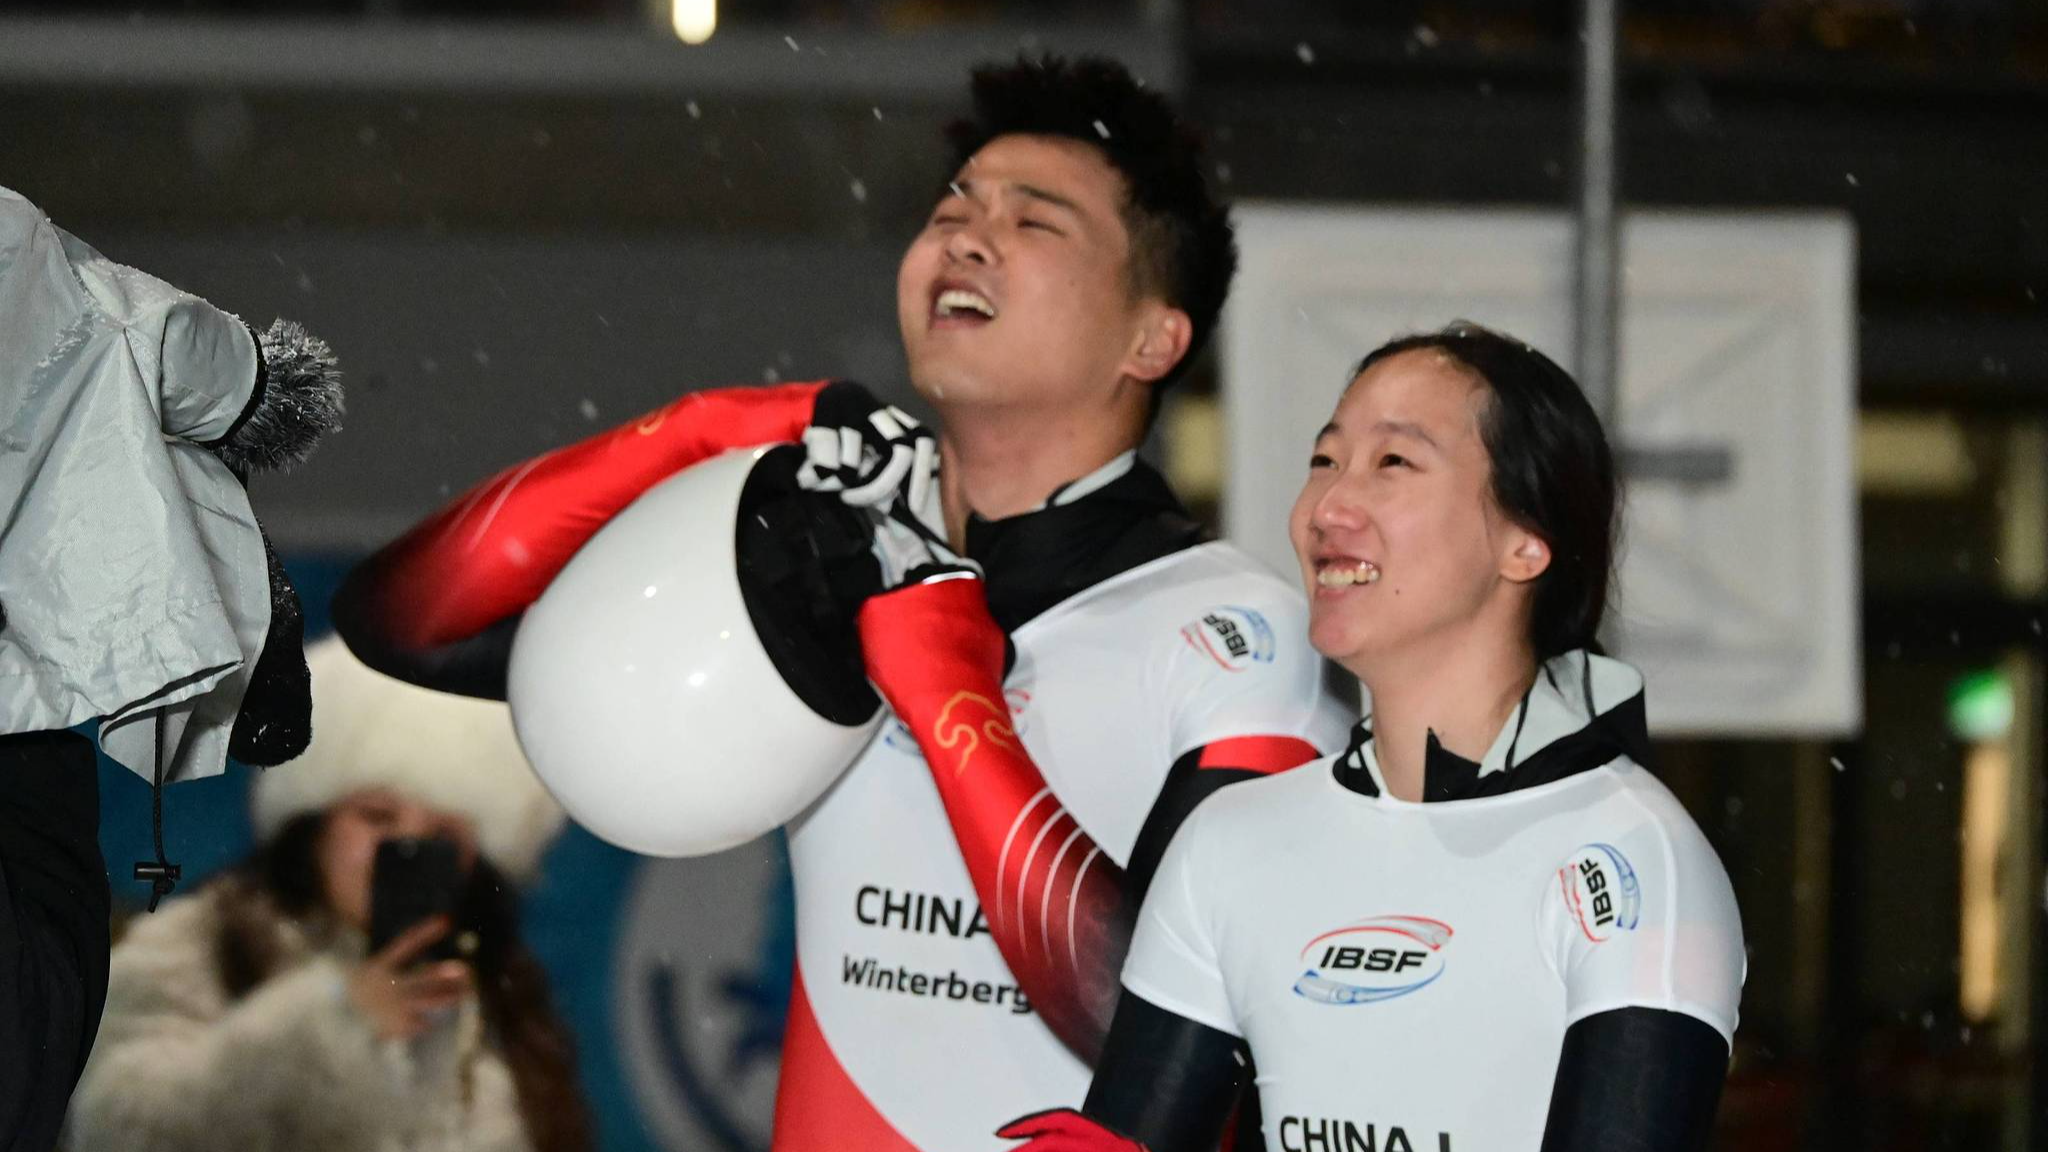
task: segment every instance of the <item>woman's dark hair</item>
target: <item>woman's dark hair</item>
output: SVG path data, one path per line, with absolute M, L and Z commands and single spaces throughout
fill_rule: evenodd
M 1132 283 L 1140 293 L 1155 294 L 1189 316 L 1192 332 L 1187 354 L 1153 386 L 1154 410 L 1165 388 L 1183 375 L 1215 327 L 1237 265 L 1237 250 L 1228 209 L 1215 198 L 1202 172 L 1202 140 L 1161 94 L 1140 84 L 1119 62 L 1097 57 L 1069 59 L 1020 57 L 1013 64 L 980 66 L 971 75 L 972 115 L 948 126 L 947 137 L 955 151 L 955 172 L 995 137 L 1016 134 L 1056 136 L 1081 141 L 1099 150 L 1128 186 L 1123 220 L 1130 237 Z
M 456 917 L 457 924 L 478 933 L 478 947 L 474 959 L 486 1026 L 494 1034 L 512 1075 L 527 1135 L 537 1152 L 585 1152 L 594 1147 L 589 1114 L 578 1084 L 573 1037 L 555 1010 L 544 970 L 519 936 L 517 894 L 486 858 L 477 858 Z
M 525 1133 L 536 1152 L 588 1152 L 596 1146 L 586 1103 L 578 1088 L 573 1036 L 553 1006 L 545 973 L 519 935 L 516 892 L 490 862 L 479 855 L 471 869 L 455 917 L 457 931 L 475 932 L 477 947 L 472 956 L 485 1027 L 511 1072 Z M 225 917 L 217 950 L 225 987 L 232 998 L 248 993 L 272 974 L 278 960 L 276 934 L 265 913 L 297 918 L 321 915 L 327 908 L 317 849 L 325 824 L 324 811 L 294 817 L 225 879 L 267 897 L 267 909 L 255 901 L 223 901 Z
M 1491 395 L 1480 420 L 1481 439 L 1490 457 L 1493 498 L 1506 515 L 1547 542 L 1552 554 L 1550 565 L 1537 580 L 1530 622 L 1530 641 L 1539 662 L 1580 647 L 1598 651 L 1597 637 L 1606 611 L 1618 522 L 1617 480 L 1612 454 L 1600 420 L 1575 380 L 1551 359 L 1522 340 L 1460 320 L 1439 331 L 1402 337 L 1375 349 L 1360 362 L 1352 378 L 1394 355 L 1416 350 L 1439 351 L 1478 380 Z

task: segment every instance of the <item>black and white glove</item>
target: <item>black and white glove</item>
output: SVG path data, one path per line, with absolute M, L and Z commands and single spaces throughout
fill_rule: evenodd
M 933 578 L 948 572 L 971 572 L 977 577 L 983 574 L 979 564 L 953 551 L 949 544 L 931 525 L 931 521 L 917 515 L 899 501 L 886 512 L 870 509 L 868 513 L 874 524 L 873 550 L 881 569 L 881 588 L 885 591 Z
M 838 380 L 819 392 L 810 426 L 803 435 L 807 459 L 797 472 L 798 485 L 808 490 L 836 494 L 849 506 L 886 511 L 896 505 L 919 511 L 936 506 L 939 453 L 933 433 L 899 408 L 879 403 L 861 384 Z

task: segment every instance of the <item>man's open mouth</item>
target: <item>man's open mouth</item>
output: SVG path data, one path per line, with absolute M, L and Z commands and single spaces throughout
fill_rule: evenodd
M 931 314 L 935 320 L 963 320 L 971 322 L 983 322 L 995 319 L 998 313 L 994 305 L 985 295 L 973 289 L 958 287 L 944 287 L 936 294 Z

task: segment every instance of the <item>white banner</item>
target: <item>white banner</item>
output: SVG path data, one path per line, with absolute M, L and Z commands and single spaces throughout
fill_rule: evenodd
M 1624 228 L 1618 431 L 1608 429 L 1624 459 L 1626 514 L 1620 575 L 1608 633 L 1611 648 L 1646 672 L 1651 725 L 1660 735 L 1845 735 L 1861 728 L 1861 668 L 1855 479 L 1854 228 L 1842 213 L 1633 213 Z M 1221 333 L 1227 468 L 1224 504 L 1227 534 L 1286 574 L 1296 572 L 1284 527 L 1311 445 L 1357 360 L 1387 339 L 1465 318 L 1512 333 L 1571 366 L 1572 222 L 1563 212 L 1389 209 L 1252 204 L 1238 208 L 1242 268 Z

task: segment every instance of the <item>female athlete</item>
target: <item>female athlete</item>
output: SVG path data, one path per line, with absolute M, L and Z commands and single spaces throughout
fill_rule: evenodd
M 1084 1109 L 1031 1115 L 1004 1129 L 1034 1152 L 1142 1147 L 1158 1152 L 1215 1148 L 1241 1069 L 1253 1064 L 1266 1145 L 1282 1152 L 1641 1152 L 1705 1148 L 1724 1075 L 1745 966 L 1739 917 L 1724 869 L 1692 820 L 1650 771 L 1641 675 L 1598 651 L 1613 555 L 1616 499 L 1612 457 L 1597 417 L 1571 378 L 1543 354 L 1503 334 L 1462 324 L 1389 343 L 1366 357 L 1316 440 L 1289 529 L 1310 595 L 1313 646 L 1363 680 L 1373 703 L 1343 754 L 1212 796 L 1180 828 L 1149 891 L 1123 977 L 1124 993 Z

